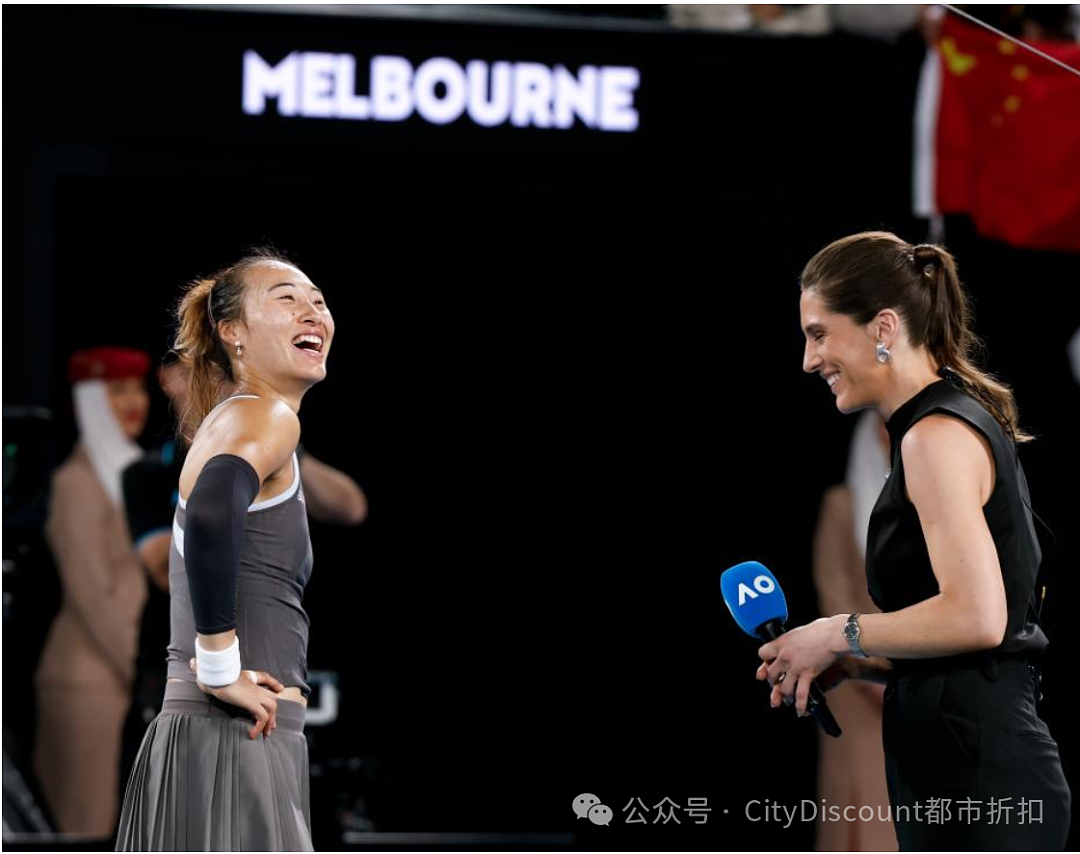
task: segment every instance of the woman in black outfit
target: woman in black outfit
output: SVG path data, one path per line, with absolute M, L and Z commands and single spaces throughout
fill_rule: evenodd
M 891 469 L 870 520 L 866 560 L 869 591 L 882 614 L 840 614 L 800 627 L 761 647 L 758 678 L 771 681 L 771 706 L 793 703 L 805 715 L 810 682 L 818 676 L 824 688 L 852 678 L 886 682 L 883 729 L 887 782 L 901 850 L 1063 849 L 1069 829 L 1070 792 L 1062 772 L 1057 746 L 1036 710 L 1040 658 L 1047 645 L 1034 604 L 1034 588 L 1041 555 L 1032 520 L 1028 488 L 1015 446 L 1031 438 L 1020 430 L 1012 391 L 973 365 L 969 304 L 950 254 L 939 245 L 910 245 L 889 232 L 864 232 L 835 241 L 812 258 L 801 275 L 801 320 L 806 340 L 803 370 L 822 376 L 845 414 L 874 406 L 886 419 L 891 442 Z

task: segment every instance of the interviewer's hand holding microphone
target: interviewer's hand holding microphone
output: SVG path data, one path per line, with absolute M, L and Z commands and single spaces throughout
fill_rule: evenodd
M 828 708 L 823 693 L 851 678 L 858 678 L 860 661 L 848 653 L 858 648 L 857 622 L 844 615 L 823 618 L 788 632 L 784 628 L 788 613 L 785 596 L 772 573 L 758 562 L 748 561 L 726 570 L 721 577 L 722 596 L 734 619 L 747 634 L 768 641 L 757 651 L 763 662 L 756 672 L 759 680 L 768 680 L 772 687 L 770 703 L 773 708 L 794 703 L 799 716 L 813 715 L 827 734 L 838 738 L 842 731 Z
M 838 615 L 820 619 L 789 631 L 759 648 L 758 653 L 763 661 L 756 673 L 757 680 L 767 679 L 772 686 L 770 705 L 774 707 L 794 704 L 800 717 L 808 715 L 807 704 L 812 684 L 815 680 L 823 692 L 828 691 L 855 675 L 849 669 L 851 660 L 847 658 L 848 648 L 843 638 L 843 628 L 848 615 Z M 840 648 L 837 639 L 844 645 Z

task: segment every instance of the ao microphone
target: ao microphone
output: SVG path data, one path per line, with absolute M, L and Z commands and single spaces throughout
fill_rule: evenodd
M 784 625 L 789 615 L 785 597 L 777 581 L 770 571 L 759 562 L 747 561 L 730 568 L 721 574 L 721 594 L 733 618 L 742 630 L 753 637 L 766 641 L 775 639 L 785 632 Z M 838 738 L 843 732 L 828 707 L 825 696 L 816 683 L 812 681 L 808 699 L 807 708 L 816 719 L 826 734 Z

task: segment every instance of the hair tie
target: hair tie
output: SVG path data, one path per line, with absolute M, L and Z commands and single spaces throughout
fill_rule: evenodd
M 936 247 L 932 244 L 923 244 L 921 243 L 913 247 L 907 254 L 908 260 L 914 266 L 918 268 L 921 263 L 921 271 L 922 275 L 928 278 L 932 278 L 934 274 L 938 259 L 938 255 Z M 925 250 L 931 253 L 930 257 L 923 261 L 920 261 L 917 256 L 920 254 L 920 250 Z

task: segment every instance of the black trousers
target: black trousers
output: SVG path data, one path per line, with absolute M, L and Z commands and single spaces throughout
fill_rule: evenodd
M 884 696 L 883 729 L 887 782 L 900 849 L 906 851 L 937 850 L 1063 850 L 1068 835 L 1070 816 L 1070 792 L 1061 767 L 1057 744 L 1037 713 L 1038 671 L 1022 660 L 986 660 L 978 664 L 918 667 L 914 661 L 910 670 L 896 671 Z

